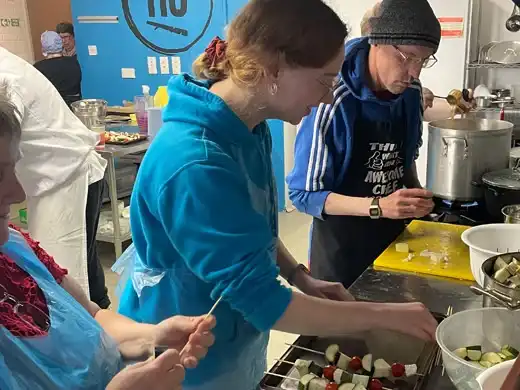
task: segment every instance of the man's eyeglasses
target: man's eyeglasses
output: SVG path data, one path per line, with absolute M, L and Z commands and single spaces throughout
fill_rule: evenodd
M 424 68 L 430 68 L 434 66 L 437 62 L 438 61 L 434 54 L 426 58 L 411 57 L 403 53 L 397 46 L 393 46 L 400 55 L 403 61 L 408 64 L 411 63 L 419 65 L 419 64 Z
M 8 292 L 4 286 L 0 284 L 0 303 L 9 303 L 15 315 L 19 317 L 21 321 L 28 325 L 32 327 L 36 324 L 40 329 L 46 332 L 50 329 L 50 320 L 49 316 L 40 309 L 34 305 L 27 302 L 23 303 L 19 302 L 17 298 L 10 294 Z M 35 322 L 28 321 L 28 318 L 32 319 Z

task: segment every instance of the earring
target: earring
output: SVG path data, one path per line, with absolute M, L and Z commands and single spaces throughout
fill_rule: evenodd
M 277 94 L 278 90 L 278 86 L 274 81 L 269 87 L 269 93 L 274 96 L 275 95 Z

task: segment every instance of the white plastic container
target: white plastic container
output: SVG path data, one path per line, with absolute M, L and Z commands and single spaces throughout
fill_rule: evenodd
M 472 273 L 477 283 L 483 288 L 484 283 L 484 276 L 482 273 L 481 268 L 484 261 L 491 257 L 502 253 L 515 252 L 520 251 L 520 224 L 488 224 L 471 228 L 462 233 L 461 240 L 469 247 L 470 257 L 470 262 Z
M 486 370 L 477 377 L 477 382 L 479 383 L 481 390 L 498 390 L 503 384 L 515 361 L 516 360 L 507 361 L 490 368 Z

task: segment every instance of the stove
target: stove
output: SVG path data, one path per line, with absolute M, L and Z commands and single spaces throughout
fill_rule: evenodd
M 489 215 L 486 209 L 484 201 L 466 202 L 450 201 L 438 198 L 434 198 L 435 206 L 434 210 L 425 220 L 461 225 L 474 226 L 491 223 L 503 222 L 499 220 L 498 221 Z

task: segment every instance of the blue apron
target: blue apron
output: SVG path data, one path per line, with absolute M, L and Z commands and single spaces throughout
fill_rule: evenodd
M 31 389 L 38 390 L 71 389 L 104 390 L 109 382 L 122 368 L 121 356 L 115 343 L 83 307 L 70 295 L 58 285 L 52 275 L 36 256 L 22 235 L 11 229 L 9 241 L 0 248 L 1 252 L 7 255 L 20 267 L 33 277 L 45 296 L 49 310 L 50 328 L 46 336 L 27 338 L 13 336 L 5 327 L 0 326 L 0 389 L 5 390 Z

